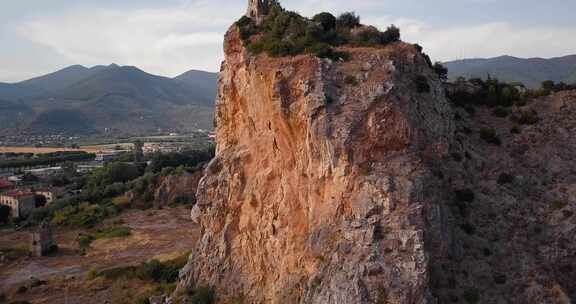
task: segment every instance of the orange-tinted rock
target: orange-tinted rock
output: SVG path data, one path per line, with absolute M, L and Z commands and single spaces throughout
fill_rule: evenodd
M 161 207 L 169 205 L 173 203 L 184 203 L 184 202 L 193 204 L 195 201 L 195 196 L 199 182 L 202 176 L 202 170 L 200 169 L 192 173 L 185 172 L 180 175 L 169 175 L 161 178 L 154 192 L 154 203 L 157 207 Z
M 249 303 L 371 303 L 381 300 L 390 303 L 426 303 L 431 301 L 429 286 L 429 254 L 425 248 L 430 245 L 435 253 L 447 250 L 449 238 L 442 226 L 443 210 L 439 203 L 443 199 L 435 190 L 439 179 L 433 175 L 434 164 L 447 153 L 453 133 L 452 111 L 445 98 L 440 81 L 413 46 L 399 42 L 382 48 L 359 48 L 341 49 L 352 55 L 348 62 L 334 62 L 308 55 L 280 58 L 249 54 L 240 40 L 236 27 L 231 27 L 225 38 L 225 60 L 220 78 L 216 115 L 217 131 L 217 155 L 208 167 L 200 183 L 192 218 L 201 225 L 203 235 L 181 275 L 180 288 L 213 285 L 221 298 L 241 296 Z M 429 82 L 430 92 L 417 93 L 417 79 Z

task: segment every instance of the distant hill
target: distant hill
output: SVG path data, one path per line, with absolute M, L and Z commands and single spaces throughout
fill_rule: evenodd
M 215 99 L 217 90 L 218 74 L 209 72 L 195 70 L 191 70 L 184 73 L 174 78 L 174 79 L 190 85 L 194 85 L 199 87 L 214 94 L 210 96 L 211 99 Z
M 48 94 L 49 92 L 41 88 L 28 85 L 20 83 L 15 84 L 7 83 L 0 83 L 0 100 L 15 101 L 43 95 Z
M 74 65 L 52 73 L 21 82 L 20 84 L 43 89 L 50 92 L 55 92 L 72 85 L 82 79 L 84 79 L 97 73 L 102 70 L 108 68 L 104 66 L 97 66 L 89 68 L 79 65 Z
M 543 81 L 550 80 L 557 82 L 576 83 L 576 55 L 567 56 L 547 59 L 539 58 L 533 58 L 525 59 L 508 56 L 504 56 L 486 59 L 467 59 L 448 62 L 445 63 L 449 70 L 449 77 L 452 79 L 462 76 L 468 78 L 485 78 L 489 75 L 498 79 L 511 82 L 516 81 L 521 82 L 527 86 L 535 88 L 540 86 Z
M 20 102 L 16 102 L 4 100 L 0 100 L 0 129 L 8 129 L 16 127 L 26 121 L 28 116 L 32 115 L 33 113 L 32 109 L 25 105 Z
M 162 130 L 184 132 L 200 129 L 212 129 L 213 120 L 212 116 L 216 91 L 216 74 L 204 72 L 194 71 L 188 74 L 194 76 L 178 80 L 149 74 L 135 67 L 114 65 L 90 67 L 72 66 L 53 73 L 14 84 L 0 84 L 0 117 L 3 121 L 0 125 L 0 134 L 20 132 L 39 134 L 69 133 L 70 134 L 109 133 L 126 135 L 141 134 Z
M 168 78 L 149 74 L 135 67 L 127 66 L 122 67 L 109 67 L 57 92 L 56 96 L 61 98 L 82 101 L 101 101 L 104 99 L 116 96 L 121 96 L 127 98 L 132 98 L 134 102 L 142 105 L 147 104 L 154 107 L 164 103 L 179 105 L 188 105 L 192 104 L 199 105 L 212 106 L 214 91 L 203 88 L 203 84 L 198 86 L 195 82 L 184 83 Z

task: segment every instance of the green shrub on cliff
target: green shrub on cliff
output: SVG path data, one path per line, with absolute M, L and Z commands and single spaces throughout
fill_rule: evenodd
M 216 298 L 214 289 L 207 287 L 199 287 L 198 288 L 190 289 L 188 292 L 190 304 L 210 304 L 215 303 Z
M 249 51 L 257 54 L 263 52 L 273 57 L 293 56 L 301 54 L 313 54 L 322 58 L 326 58 L 346 60 L 346 56 L 334 50 L 335 47 L 346 45 L 375 47 L 385 45 L 400 40 L 400 30 L 394 26 L 390 26 L 384 33 L 372 28 L 364 27 L 360 23 L 360 18 L 353 13 L 345 13 L 336 18 L 332 14 L 324 12 L 316 15 L 310 20 L 294 12 L 286 10 L 276 3 L 270 9 L 262 24 L 258 25 L 248 17 L 244 16 L 236 22 L 241 38 Z M 355 33 L 352 29 L 363 27 Z
M 332 14 L 325 12 L 318 14 L 313 17 L 312 20 L 321 26 L 324 31 L 330 31 L 335 29 L 336 28 L 337 20 Z
M 498 146 L 502 144 L 502 142 L 497 133 L 495 129 L 491 128 L 482 128 L 480 131 L 480 138 L 486 142 L 491 144 L 498 145 Z

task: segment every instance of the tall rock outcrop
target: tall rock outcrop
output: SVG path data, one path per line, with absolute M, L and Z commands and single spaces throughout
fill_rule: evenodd
M 351 56 L 348 61 L 337 62 L 308 55 L 278 58 L 250 54 L 243 44 L 234 25 L 225 36 L 225 60 L 221 70 L 216 114 L 217 132 L 217 154 L 206 170 L 200 184 L 192 217 L 201 227 L 203 235 L 181 274 L 180 288 L 214 285 L 220 298 L 242 298 L 247 303 L 433 303 L 429 286 L 429 263 L 431 256 L 443 254 L 450 249 L 450 234 L 445 224 L 439 178 L 435 168 L 439 160 L 447 154 L 453 134 L 452 110 L 445 99 L 441 83 L 419 51 L 414 46 L 400 42 L 381 48 L 342 48 Z

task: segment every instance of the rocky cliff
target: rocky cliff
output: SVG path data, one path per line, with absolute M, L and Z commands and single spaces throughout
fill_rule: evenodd
M 347 60 L 331 60 L 305 54 L 273 58 L 263 54 L 255 55 L 247 49 L 236 25 L 225 36 L 225 59 L 220 76 L 216 115 L 217 131 L 217 152 L 200 181 L 191 218 L 201 226 L 202 238 L 192 252 L 188 265 L 180 272 L 180 282 L 176 297 L 185 291 L 204 286 L 214 287 L 222 303 L 571 303 L 576 296 L 576 238 L 576 189 L 576 136 L 576 94 L 569 91 L 505 108 L 506 118 L 483 106 L 463 110 L 446 101 L 443 85 L 418 47 L 400 42 L 374 47 L 339 47 L 335 51 L 347 54 Z
M 414 46 L 399 42 L 380 48 L 343 48 L 350 60 L 337 62 L 308 55 L 278 58 L 250 54 L 244 46 L 234 25 L 225 37 L 225 60 L 221 71 L 216 115 L 217 131 L 217 156 L 208 167 L 200 183 L 192 218 L 201 226 L 203 235 L 181 275 L 181 289 L 190 286 L 215 286 L 221 299 L 239 297 L 250 303 L 424 303 L 432 302 L 429 284 L 429 262 L 432 255 L 442 255 L 449 249 L 450 235 L 443 225 L 445 210 L 435 163 L 447 154 L 453 134 L 452 111 L 444 96 L 441 83 L 422 55 Z
M 202 170 L 200 169 L 191 173 L 185 172 L 179 175 L 171 175 L 161 178 L 154 191 L 154 200 L 155 207 L 164 207 L 176 203 L 189 203 L 193 205 L 196 201 L 195 196 L 200 179 L 202 176 Z

